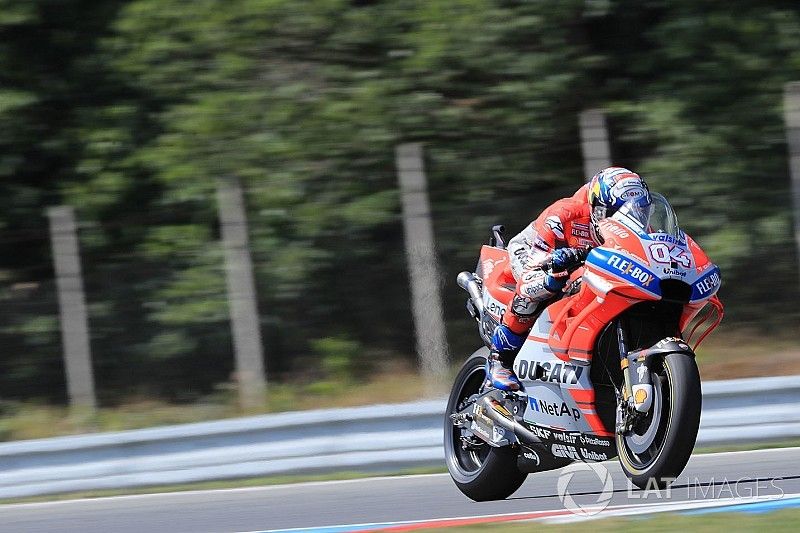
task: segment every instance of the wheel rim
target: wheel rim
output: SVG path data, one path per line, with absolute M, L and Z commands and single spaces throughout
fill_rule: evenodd
M 462 426 L 456 426 L 448 424 L 449 431 L 448 440 L 453 452 L 450 456 L 450 463 L 465 475 L 473 474 L 481 469 L 490 451 L 490 446 L 473 435 L 472 431 Z M 453 409 L 448 415 L 463 410 L 472 404 L 485 379 L 485 371 L 483 367 L 477 365 L 469 373 L 458 393 L 458 399 Z M 465 440 L 471 444 L 465 448 L 464 444 Z
M 625 437 L 626 446 L 635 454 L 644 454 L 654 444 L 660 424 L 662 412 L 662 395 L 659 376 L 653 372 L 651 378 L 653 385 L 653 400 L 651 408 L 646 417 L 639 423 L 635 425 L 635 430 Z
M 625 435 L 622 439 L 625 454 L 633 467 L 638 470 L 645 470 L 657 460 L 664 448 L 670 420 L 670 392 L 672 387 L 671 375 L 664 364 L 658 371 L 651 373 L 654 394 L 653 405 L 646 417 L 634 424 L 634 428 L 630 435 Z

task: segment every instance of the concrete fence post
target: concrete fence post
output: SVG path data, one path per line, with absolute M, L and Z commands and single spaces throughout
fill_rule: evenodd
M 47 209 L 50 229 L 52 250 L 60 315 L 60 326 L 62 338 L 67 389 L 70 405 L 73 410 L 94 411 L 96 407 L 96 399 L 91 357 L 87 311 L 82 276 L 76 225 L 72 206 L 55 206 Z
M 225 260 L 227 293 L 234 345 L 236 374 L 240 404 L 245 409 L 258 409 L 264 406 L 267 390 L 265 362 L 261 340 L 260 327 L 254 278 L 249 246 L 248 228 L 243 195 L 240 183 L 236 178 L 218 179 L 217 186 L 217 195 L 222 238 Z
M 597 172 L 611 165 L 611 160 L 605 114 L 600 109 L 589 109 L 580 113 L 579 120 L 579 125 L 582 151 L 584 163 L 584 178 L 587 182 Z
M 798 261 L 800 261 L 800 82 L 786 83 L 784 94 L 784 111 L 789 160 L 789 167 L 791 179 L 791 193 L 794 224 L 794 231 Z M 800 272 L 800 263 L 797 268 Z
M 415 327 L 417 350 L 428 396 L 443 393 L 447 374 L 447 344 L 444 324 L 439 270 L 434 240 L 427 185 L 423 162 L 422 147 L 419 143 L 400 144 L 396 149 L 396 159 L 401 195 L 406 253 L 410 280 L 413 318 Z

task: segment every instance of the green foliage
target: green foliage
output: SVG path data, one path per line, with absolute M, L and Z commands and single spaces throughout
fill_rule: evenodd
M 329 377 L 341 380 L 347 380 L 353 376 L 355 370 L 354 365 L 359 353 L 361 352 L 361 348 L 357 342 L 341 337 L 327 337 L 327 338 L 312 340 L 310 344 L 313 351 L 318 358 L 321 359 L 321 368 Z
M 493 0 L 421 1 L 151 0 L 0 1 L 0 71 L 3 77 L 0 95 L 0 241 L 5 285 L 25 288 L 0 291 L 0 333 L 8 354 L 0 363 L 1 395 L 64 401 L 57 310 L 44 207 L 59 203 L 75 205 L 81 222 L 80 235 L 98 387 L 103 401 L 110 404 L 129 394 L 152 394 L 186 402 L 212 392 L 232 374 L 231 340 L 215 191 L 217 180 L 236 176 L 244 185 L 264 340 L 271 379 L 286 380 L 316 356 L 335 383 L 370 359 L 409 357 L 413 346 L 394 159 L 395 145 L 407 141 L 424 142 L 438 246 L 447 281 L 472 264 L 490 225 L 502 221 L 515 233 L 553 199 L 571 194 L 583 181 L 576 115 L 589 106 L 608 109 L 615 162 L 636 168 L 676 203 L 681 222 L 722 267 L 730 319 L 768 329 L 796 323 L 797 273 L 793 250 L 781 98 L 784 83 L 796 79 L 800 60 L 800 13 L 792 3 L 584 0 L 517 2 Z M 471 323 L 463 317 L 463 293 L 449 281 L 444 287 L 452 354 L 467 353 L 475 342 Z

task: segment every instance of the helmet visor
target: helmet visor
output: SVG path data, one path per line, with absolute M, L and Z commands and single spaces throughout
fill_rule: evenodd
M 651 216 L 653 212 L 653 204 L 649 195 L 646 195 L 628 200 L 613 216 L 618 219 L 624 218 L 638 226 L 641 231 L 646 232 L 648 231 Z

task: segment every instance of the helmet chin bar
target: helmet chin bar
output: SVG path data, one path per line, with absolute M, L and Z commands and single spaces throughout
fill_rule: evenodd
M 600 205 L 596 205 L 592 207 L 590 216 L 593 223 L 597 224 L 601 220 L 611 215 L 607 213 L 608 210 L 606 206 Z
M 590 234 L 594 241 L 600 245 L 604 244 L 604 238 L 600 235 L 598 224 L 592 220 L 590 227 Z
M 591 221 L 590 228 L 591 235 L 595 242 L 601 244 L 605 241 L 600 234 L 598 225 L 600 221 L 610 216 L 606 207 L 602 205 L 592 206 L 590 217 Z

